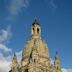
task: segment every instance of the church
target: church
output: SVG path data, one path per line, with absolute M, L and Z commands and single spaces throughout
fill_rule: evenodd
M 52 65 L 49 54 L 49 49 L 47 45 L 41 37 L 41 28 L 39 22 L 35 19 L 33 23 L 32 22 L 31 31 L 31 35 L 29 39 L 26 43 L 25 47 L 23 49 L 22 53 L 22 57 L 20 65 L 19 64 L 17 60 L 16 54 L 15 53 L 12 59 L 11 70 L 8 72 L 62 72 L 61 68 L 60 61 L 58 54 L 58 52 L 56 52 L 56 56 L 55 57 L 54 62 Z

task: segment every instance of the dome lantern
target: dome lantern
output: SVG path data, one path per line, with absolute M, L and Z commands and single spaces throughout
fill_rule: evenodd
M 36 18 L 32 24 L 31 31 L 32 36 L 36 36 L 37 37 L 41 35 L 41 29 L 40 25 L 37 20 Z

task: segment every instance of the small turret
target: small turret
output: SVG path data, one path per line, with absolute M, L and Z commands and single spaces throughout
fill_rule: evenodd
M 17 60 L 17 59 L 15 52 L 12 60 L 11 71 L 12 72 L 19 72 L 18 69 L 19 71 L 19 66 Z
M 58 54 L 58 52 L 56 52 L 56 54 L 54 64 L 55 72 L 62 72 L 61 68 L 60 61 Z

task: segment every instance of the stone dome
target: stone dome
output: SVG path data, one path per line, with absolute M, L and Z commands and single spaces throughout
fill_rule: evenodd
M 34 31 L 33 31 L 31 36 L 29 40 L 27 42 L 23 50 L 22 55 L 22 61 L 26 63 L 29 63 L 32 57 L 32 61 L 33 60 L 35 59 L 37 61 L 36 59 L 39 58 L 38 60 L 41 62 L 42 61 L 46 61 L 49 60 L 49 52 L 47 44 L 41 39 L 41 35 L 40 35 L 38 31 L 37 33 L 37 29 L 38 27 L 40 32 L 41 30 L 39 29 L 41 29 L 39 25 L 35 24 L 37 25 L 35 26 L 32 25 L 31 29 L 32 29 L 34 28 L 35 32 L 34 34 Z M 23 64 L 25 64 L 23 66 L 26 64 L 22 63 Z M 32 31 L 33 30 L 31 30 L 31 31 Z M 43 63 L 44 62 L 42 62 L 42 63 Z
M 35 39 L 31 38 L 31 39 L 27 41 L 25 48 L 23 50 L 23 55 L 22 53 L 23 58 L 29 58 L 32 51 L 34 49 L 38 52 L 39 56 L 45 57 L 48 58 L 49 57 L 49 53 L 47 45 L 42 39 L 38 38 Z
M 49 51 L 47 45 L 42 39 L 38 38 L 34 39 L 36 38 L 30 38 L 32 39 L 28 40 L 23 50 L 22 55 L 22 61 L 23 61 L 27 64 L 28 62 L 29 64 L 30 60 L 34 55 L 34 53 L 31 58 L 31 53 L 32 54 L 34 52 L 36 52 L 37 56 L 36 55 L 36 59 L 39 58 L 38 60 L 43 63 L 44 62 L 49 60 Z M 22 64 L 24 64 L 23 67 L 25 65 L 23 62 Z M 47 62 L 47 64 L 48 64 L 48 63 Z

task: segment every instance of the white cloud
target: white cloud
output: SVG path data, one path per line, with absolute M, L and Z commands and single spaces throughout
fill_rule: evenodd
M 10 40 L 12 36 L 11 27 L 9 24 L 6 29 L 1 29 L 0 32 L 0 50 L 1 50 L 6 53 L 8 52 L 12 52 L 12 49 L 7 47 L 4 43 L 6 43 Z M 10 68 L 10 66 L 9 66 L 11 63 L 11 56 L 6 57 L 2 54 L 4 53 L 0 53 L 0 72 L 8 72 Z
M 22 57 L 22 51 L 18 51 L 20 52 L 16 52 L 17 58 L 19 63 L 21 61 Z
M 57 6 L 54 1 L 56 0 L 48 0 L 50 1 L 49 4 L 51 11 L 53 14 L 55 13 Z
M 62 71 L 65 72 L 72 72 L 72 71 L 71 67 L 70 69 L 67 69 L 63 68 Z
M 10 69 L 10 67 L 9 67 L 11 63 L 11 61 L 6 59 L 8 58 L 6 56 L 5 58 L 1 52 L 0 55 L 0 72 L 8 72 Z M 11 58 L 11 57 L 10 56 L 10 58 Z
M 9 7 L 10 15 L 15 15 L 19 13 L 17 12 L 20 12 L 22 8 L 27 8 L 29 3 L 29 0 L 11 0 L 10 9 Z
M 0 42 L 8 41 L 12 36 L 11 27 L 9 26 L 7 26 L 7 29 L 1 29 L 0 32 Z
M 11 65 L 12 55 L 10 55 L 6 57 L 5 58 L 1 52 L 0 55 L 0 72 L 9 72 Z M 22 51 L 18 51 L 20 52 L 16 52 L 17 58 L 19 62 L 20 62 L 22 55 Z
M 54 64 L 54 59 L 50 58 L 51 62 L 51 64 Z
M 11 52 L 12 50 L 13 49 L 9 48 L 3 44 L 0 44 L 0 49 L 4 51 L 5 52 Z

